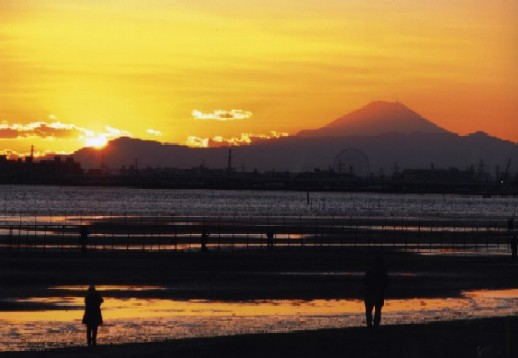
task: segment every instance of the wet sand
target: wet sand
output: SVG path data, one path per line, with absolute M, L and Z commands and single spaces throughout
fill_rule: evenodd
M 518 265 L 505 256 L 484 254 L 472 256 L 447 253 L 440 255 L 418 254 L 381 249 L 350 248 L 313 250 L 281 250 L 253 252 L 167 253 L 90 253 L 86 256 L 56 253 L 38 254 L 25 253 L 0 255 L 0 283 L 1 287 L 0 310 L 37 310 L 50 307 L 31 307 L 29 303 L 2 302 L 1 298 L 47 296 L 46 287 L 57 285 L 164 285 L 175 289 L 153 292 L 155 298 L 191 299 L 251 300 L 264 298 L 281 299 L 320 299 L 361 298 L 363 290 L 363 274 L 374 256 L 379 255 L 385 257 L 391 278 L 387 298 L 436 297 L 455 297 L 465 290 L 518 288 Z M 364 328 L 354 328 L 298 332 L 286 334 L 264 334 L 211 338 L 197 338 L 157 343 L 127 344 L 99 347 L 93 351 L 83 347 L 60 349 L 44 352 L 24 352 L 0 353 L 6 356 L 35 357 L 46 356 L 97 357 L 204 357 L 262 357 L 266 356 L 281 357 L 344 357 L 477 357 L 477 346 L 488 351 L 487 357 L 517 357 L 518 317 L 506 317 L 412 325 L 384 326 L 374 335 Z M 118 297 L 124 297 L 124 292 L 117 292 Z
M 2 353 L 0 356 L 25 358 L 40 357 L 207 357 L 348 357 L 418 357 L 422 358 L 431 357 L 516 357 L 518 353 L 518 317 L 447 322 L 417 325 L 381 326 L 378 331 L 370 331 L 366 328 L 354 328 L 297 332 L 286 334 L 265 334 L 209 338 L 200 338 L 153 343 L 112 345 L 106 346 L 100 345 L 96 348 L 78 347 L 35 352 L 22 352 Z
M 363 276 L 373 257 L 379 255 L 385 258 L 388 271 L 391 278 L 387 298 L 434 297 L 456 297 L 463 291 L 482 289 L 499 289 L 518 288 L 517 279 L 518 263 L 510 261 L 510 256 L 484 254 L 483 250 L 476 256 L 459 255 L 451 253 L 434 255 L 392 251 L 388 249 L 338 248 L 317 250 L 313 248 L 305 250 L 283 250 L 246 252 L 174 253 L 109 253 L 97 252 L 86 255 L 51 253 L 44 254 L 20 253 L 0 254 L 0 283 L 3 297 L 37 297 L 47 294 L 41 288 L 58 285 L 160 285 L 175 288 L 164 292 L 156 291 L 155 298 L 240 300 L 270 298 L 275 299 L 316 299 L 363 298 Z M 6 309 L 5 304 L 0 303 L 0 309 Z

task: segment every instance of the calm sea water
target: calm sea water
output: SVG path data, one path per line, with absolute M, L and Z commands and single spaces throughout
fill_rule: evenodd
M 359 193 L 320 193 L 261 191 L 163 190 L 123 188 L 64 187 L 42 186 L 0 186 L 0 221 L 21 217 L 53 216 L 57 217 L 142 215 L 231 216 L 323 216 L 468 217 L 507 218 L 517 215 L 518 198 L 484 198 L 480 196 Z M 188 300 L 184 301 L 162 300 L 135 294 L 135 298 L 128 298 L 128 291 L 152 290 L 167 290 L 171 288 L 100 287 L 101 291 L 125 290 L 125 297 L 119 297 L 114 293 L 106 299 L 104 306 L 106 325 L 101 328 L 100 340 L 105 344 L 162 340 L 164 339 L 265 332 L 287 332 L 295 330 L 358 326 L 363 325 L 362 301 L 354 300 L 273 300 L 234 302 Z M 43 288 L 44 293 L 37 297 L 1 297 L 6 301 L 11 300 L 46 304 L 49 308 L 36 311 L 24 309 L 0 312 L 0 351 L 39 349 L 84 344 L 84 328 L 80 323 L 84 287 Z M 506 291 L 465 292 L 459 298 L 388 300 L 385 310 L 384 323 L 394 324 L 518 314 L 518 291 L 514 289 Z
M 83 187 L 31 186 L 0 186 L 0 216 L 23 216 L 46 215 L 66 216 L 93 215 L 225 215 L 288 215 L 292 216 L 303 215 L 380 216 L 439 216 L 510 217 L 518 214 L 518 198 L 485 198 L 481 196 L 440 194 L 396 194 L 317 192 L 253 191 L 194 190 L 173 190 L 151 189 Z

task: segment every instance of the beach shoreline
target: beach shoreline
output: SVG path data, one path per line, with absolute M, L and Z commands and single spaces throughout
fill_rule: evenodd
M 69 285 L 81 295 L 83 287 L 93 282 L 98 285 L 119 285 L 168 287 L 164 290 L 136 291 L 127 292 L 123 289 L 106 292 L 107 297 L 124 297 L 156 298 L 170 300 L 218 300 L 231 302 L 261 300 L 361 299 L 363 294 L 363 275 L 373 257 L 380 256 L 385 258 L 390 277 L 390 285 L 386 295 L 388 299 L 461 297 L 464 291 L 516 289 L 516 273 L 518 266 L 510 257 L 482 253 L 476 256 L 448 254 L 439 255 L 405 252 L 385 248 L 381 249 L 350 248 L 327 250 L 285 250 L 278 248 L 273 251 L 248 252 L 172 253 L 109 253 L 97 252 L 86 255 L 64 253 L 19 253 L 0 256 L 0 283 L 3 288 L 0 300 L 0 311 L 7 311 L 53 309 L 52 305 L 32 306 L 22 300 L 27 297 L 46 297 L 50 290 L 56 293 L 56 286 Z M 0 355 L 27 357 L 53 356 L 90 357 L 168 357 L 172 355 L 191 357 L 243 357 L 268 356 L 327 357 L 349 356 L 356 357 L 477 357 L 476 348 L 491 350 L 489 357 L 516 357 L 516 344 L 505 337 L 517 335 L 518 317 L 491 317 L 487 318 L 477 318 L 419 324 L 383 325 L 373 340 L 365 327 L 297 331 L 290 333 L 272 333 L 203 338 L 186 338 L 162 342 L 113 345 L 102 345 L 102 332 L 99 340 L 101 345 L 94 352 L 82 347 L 63 348 L 33 352 L 1 352 Z M 22 298 L 21 302 L 6 301 L 5 298 Z M 375 343 L 377 352 L 368 350 Z M 465 348 L 453 348 L 457 344 Z M 498 311 L 494 316 L 503 316 Z M 504 355 L 509 351 L 515 355 Z
M 312 331 L 298 331 L 290 333 L 275 333 L 172 340 L 160 342 L 138 343 L 131 343 L 116 345 L 100 345 L 96 348 L 80 347 L 70 347 L 40 351 L 2 352 L 0 356 L 25 358 L 40 357 L 148 357 L 152 358 L 171 357 L 296 357 L 409 357 L 456 357 L 515 357 L 518 353 L 518 341 L 514 338 L 518 332 L 518 317 L 502 317 L 406 325 L 383 326 L 373 331 L 363 327 L 342 329 L 327 329 Z

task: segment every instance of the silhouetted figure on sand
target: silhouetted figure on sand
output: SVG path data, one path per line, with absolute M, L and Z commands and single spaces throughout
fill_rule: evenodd
M 273 231 L 272 230 L 268 230 L 267 235 L 266 233 L 267 239 L 267 246 L 268 250 L 273 250 L 274 246 L 274 240 L 275 236 Z
M 90 232 L 89 228 L 85 225 L 82 225 L 80 228 L 80 239 L 81 251 L 84 255 L 87 251 L 88 237 L 90 233 Z
M 204 229 L 201 235 L 200 241 L 201 245 L 201 252 L 203 253 L 207 253 L 208 251 L 207 244 L 209 235 Z
M 371 269 L 366 272 L 365 279 L 365 295 L 364 299 L 366 316 L 366 323 L 369 328 L 379 326 L 381 321 L 381 311 L 384 304 L 385 291 L 388 284 L 388 278 L 383 259 L 378 256 L 374 261 Z M 374 308 L 374 321 L 372 312 Z
M 96 342 L 98 326 L 103 324 L 103 321 L 100 307 L 104 300 L 96 289 L 94 285 L 90 285 L 87 291 L 87 294 L 85 298 L 85 311 L 83 316 L 82 323 L 86 325 L 87 329 L 87 342 L 88 346 L 96 346 Z

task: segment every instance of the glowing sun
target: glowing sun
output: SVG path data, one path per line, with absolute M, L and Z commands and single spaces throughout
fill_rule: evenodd
M 91 147 L 98 148 L 98 149 L 102 148 L 106 145 L 108 141 L 106 137 L 103 135 L 98 135 L 98 136 L 87 138 L 85 143 L 87 147 Z

